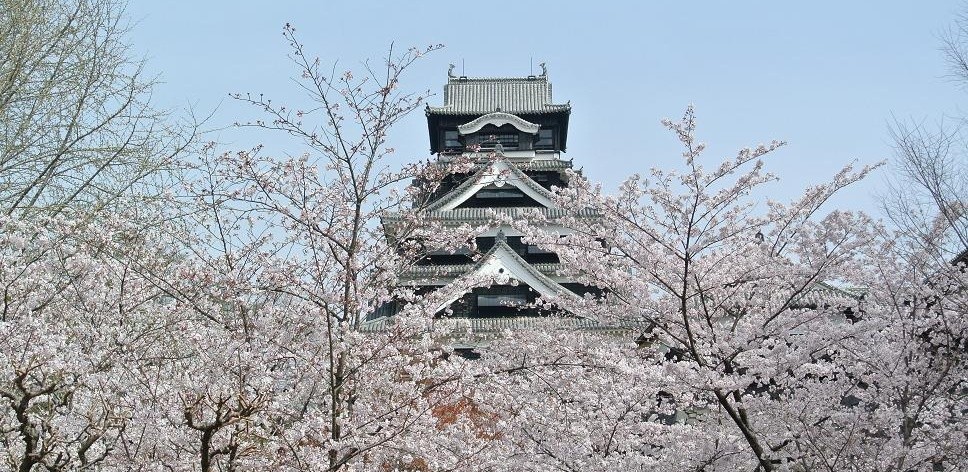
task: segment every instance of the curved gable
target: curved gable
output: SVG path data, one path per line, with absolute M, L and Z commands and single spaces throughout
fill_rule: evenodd
M 541 125 L 532 123 L 512 114 L 501 112 L 493 112 L 482 116 L 462 125 L 458 126 L 458 132 L 462 135 L 468 135 L 480 131 L 484 126 L 491 125 L 498 127 L 505 125 L 510 125 L 522 132 L 530 134 L 536 134 Z
M 477 263 L 472 270 L 463 275 L 459 279 L 472 280 L 490 280 L 498 284 L 503 284 L 513 281 L 526 285 L 548 299 L 561 298 L 580 298 L 576 295 L 536 269 L 519 255 L 509 246 L 503 236 L 503 232 L 499 232 L 494 246 Z M 467 290 L 457 290 L 449 296 L 446 302 L 439 305 L 437 311 L 441 311 L 461 297 Z M 451 287 L 461 286 L 461 283 L 451 284 Z
M 482 168 L 460 185 L 441 197 L 427 208 L 428 211 L 453 210 L 472 197 L 483 188 L 490 186 L 501 187 L 507 184 L 515 187 L 546 208 L 557 208 L 552 193 L 535 182 L 516 166 L 505 158 L 501 157 Z

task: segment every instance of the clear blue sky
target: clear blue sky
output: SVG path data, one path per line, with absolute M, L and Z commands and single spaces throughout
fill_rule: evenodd
M 742 147 L 781 138 L 790 144 L 774 156 L 770 168 L 782 178 L 771 190 L 775 198 L 788 199 L 807 184 L 823 180 L 852 159 L 867 164 L 892 157 L 888 128 L 892 117 L 933 120 L 962 111 L 967 93 L 947 79 L 939 36 L 965 4 L 957 1 L 780 2 L 776 1 L 637 2 L 583 1 L 533 2 L 395 1 L 377 2 L 281 1 L 277 2 L 139 1 L 129 4 L 134 51 L 148 58 L 149 70 L 162 76 L 155 102 L 166 107 L 192 106 L 202 113 L 218 108 L 209 124 L 214 127 L 258 117 L 257 113 L 227 99 L 229 92 L 255 92 L 282 100 L 296 96 L 281 27 L 288 21 L 297 27 L 303 43 L 325 62 L 340 61 L 340 68 L 353 68 L 366 58 L 378 59 L 392 41 L 399 47 L 442 43 L 447 47 L 416 66 L 404 85 L 412 89 L 439 92 L 431 101 L 439 104 L 449 62 L 470 76 L 528 75 L 532 62 L 547 62 L 556 102 L 572 101 L 568 154 L 593 179 L 611 187 L 629 173 L 677 166 L 680 152 L 673 136 L 659 125 L 660 118 L 678 118 L 688 104 L 696 105 L 700 136 L 708 145 L 707 157 L 712 163 Z M 417 158 L 428 157 L 424 114 L 418 110 L 391 137 L 398 152 Z M 226 129 L 216 136 L 231 150 L 266 141 L 271 152 L 300 152 L 284 138 Z M 839 198 L 836 205 L 872 210 L 886 170 Z

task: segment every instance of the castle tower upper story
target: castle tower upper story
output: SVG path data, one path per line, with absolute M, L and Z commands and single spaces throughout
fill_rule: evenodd
M 491 150 L 500 145 L 506 156 L 516 159 L 556 159 L 566 150 L 569 116 L 571 112 L 571 103 L 554 104 L 551 86 L 546 71 L 538 76 L 482 78 L 449 75 L 443 94 L 444 104 L 438 107 L 427 106 L 426 111 L 431 152 L 445 156 L 470 150 Z

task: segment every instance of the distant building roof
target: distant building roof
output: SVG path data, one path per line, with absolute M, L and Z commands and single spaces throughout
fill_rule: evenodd
M 440 107 L 427 106 L 427 115 L 481 115 L 498 111 L 514 114 L 570 113 L 571 108 L 570 104 L 554 104 L 552 100 L 552 85 L 547 79 L 547 75 L 542 74 L 537 76 L 492 78 L 450 76 L 444 88 L 444 105 Z
M 803 308 L 832 306 L 837 306 L 846 302 L 851 301 L 855 302 L 861 300 L 867 292 L 867 289 L 860 287 L 840 287 L 824 282 L 817 282 L 811 286 L 792 302 L 793 307 L 798 308 Z
M 950 262 L 954 265 L 960 264 L 964 264 L 968 265 L 968 248 L 960 253 Z

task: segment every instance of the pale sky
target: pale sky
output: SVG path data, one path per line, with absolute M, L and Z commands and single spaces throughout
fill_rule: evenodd
M 888 126 L 893 117 L 930 121 L 962 113 L 968 94 L 947 78 L 938 38 L 959 11 L 968 7 L 959 1 L 675 2 L 472 2 L 182 1 L 133 1 L 128 7 L 134 51 L 147 57 L 149 69 L 163 81 L 155 93 L 156 105 L 179 108 L 192 105 L 200 115 L 216 110 L 208 125 L 214 128 L 259 117 L 258 113 L 228 99 L 229 92 L 254 92 L 299 104 L 291 78 L 299 73 L 289 62 L 281 28 L 289 21 L 296 27 L 303 43 L 325 63 L 339 61 L 339 69 L 355 68 L 364 59 L 378 60 L 393 41 L 397 48 L 441 43 L 447 46 L 416 65 L 402 85 L 415 91 L 433 90 L 432 104 L 441 104 L 448 62 L 469 76 L 524 76 L 546 61 L 556 103 L 572 102 L 567 157 L 591 179 L 612 187 L 630 173 L 677 166 L 680 159 L 676 139 L 658 123 L 663 118 L 678 118 L 689 103 L 695 106 L 699 120 L 699 138 L 708 144 L 707 161 L 712 166 L 742 147 L 778 139 L 790 142 L 774 156 L 768 168 L 782 178 L 771 190 L 776 198 L 787 200 L 809 184 L 824 180 L 848 162 L 872 163 L 892 157 Z M 429 152 L 424 114 L 419 109 L 390 136 L 400 154 L 425 159 Z M 229 151 L 264 141 L 269 152 L 298 153 L 302 150 L 282 136 L 227 129 L 214 135 Z M 875 211 L 874 197 L 888 171 L 882 171 L 834 202 L 838 206 Z

